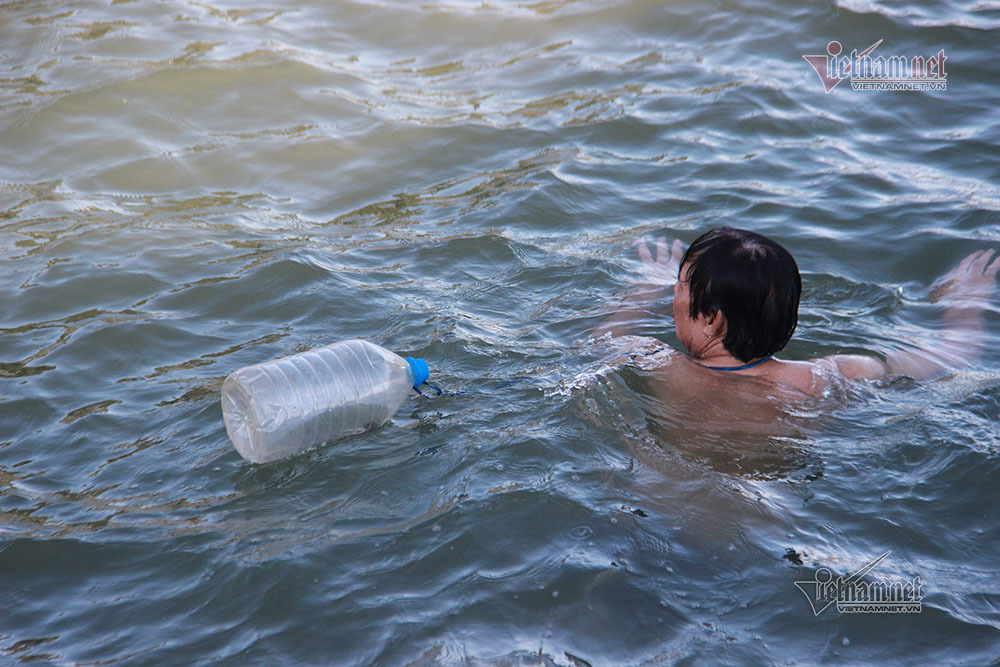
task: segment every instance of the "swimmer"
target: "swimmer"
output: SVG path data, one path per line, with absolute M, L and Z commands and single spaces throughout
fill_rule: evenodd
M 629 333 L 629 325 L 648 311 L 649 306 L 673 291 L 673 313 L 677 337 L 687 350 L 687 355 L 674 355 L 664 368 L 674 387 L 687 386 L 687 393 L 729 391 L 735 378 L 752 378 L 761 383 L 818 397 L 835 378 L 861 378 L 875 380 L 899 374 L 925 380 L 975 361 L 982 349 L 984 328 L 983 309 L 996 292 L 996 278 L 1000 265 L 1000 257 L 991 250 L 974 251 L 932 286 L 928 299 L 942 304 L 944 331 L 933 347 L 885 351 L 881 358 L 873 354 L 841 354 L 805 361 L 786 361 L 774 356 L 787 345 L 796 328 L 801 285 L 799 270 L 790 253 L 775 241 L 754 232 L 730 228 L 712 229 L 694 241 L 685 252 L 679 239 L 669 247 L 666 239 L 658 238 L 655 259 L 644 240 L 637 245 L 645 276 L 615 308 L 615 314 L 594 333 L 621 336 Z

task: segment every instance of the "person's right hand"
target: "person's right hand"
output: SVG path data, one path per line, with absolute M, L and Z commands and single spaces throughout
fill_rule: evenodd
M 928 299 L 933 302 L 971 302 L 980 304 L 992 298 L 997 290 L 996 278 L 1000 267 L 1000 257 L 992 249 L 973 252 L 962 260 L 959 265 L 937 280 L 928 292 Z
M 680 265 L 684 252 L 684 246 L 680 240 L 674 240 L 672 247 L 668 249 L 666 237 L 658 237 L 656 244 L 656 259 L 653 258 L 644 238 L 636 243 L 639 256 L 643 263 L 641 271 L 642 277 L 640 281 L 665 286 L 671 286 L 677 282 Z

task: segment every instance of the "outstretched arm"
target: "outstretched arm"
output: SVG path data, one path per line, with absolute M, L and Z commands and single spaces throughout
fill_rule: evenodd
M 667 238 L 659 237 L 656 244 L 656 256 L 654 260 L 645 240 L 640 240 L 636 244 L 643 265 L 640 279 L 634 283 L 615 300 L 605 305 L 602 310 L 612 313 L 607 319 L 595 328 L 593 335 L 600 336 L 609 331 L 614 337 L 629 333 L 637 321 L 650 314 L 649 307 L 672 293 L 673 286 L 676 281 L 684 248 L 683 244 L 677 239 L 668 249 Z
M 934 345 L 910 350 L 895 350 L 887 353 L 884 362 L 860 355 L 837 355 L 829 358 L 846 377 L 857 377 L 876 379 L 892 374 L 908 375 L 917 379 L 928 379 L 976 361 L 982 351 L 985 327 L 983 311 L 996 292 L 996 279 L 1000 266 L 1000 256 L 992 250 L 982 250 L 970 254 L 932 286 L 928 295 L 929 301 L 942 303 L 945 308 L 943 315 L 944 332 Z

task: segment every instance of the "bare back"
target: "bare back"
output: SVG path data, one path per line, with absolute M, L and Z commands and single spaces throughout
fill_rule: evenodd
M 817 424 L 828 411 L 831 389 L 844 384 L 832 361 L 792 362 L 773 361 L 747 371 L 720 371 L 701 366 L 686 355 L 654 339 L 634 336 L 615 339 L 619 352 L 627 353 L 629 361 L 644 373 L 648 379 L 647 390 L 653 400 L 647 410 L 651 429 L 658 439 L 685 454 L 706 461 L 714 468 L 734 473 L 760 472 L 788 469 L 800 455 L 790 443 L 801 442 L 804 434 L 815 431 Z M 657 465 L 651 458 L 647 463 Z

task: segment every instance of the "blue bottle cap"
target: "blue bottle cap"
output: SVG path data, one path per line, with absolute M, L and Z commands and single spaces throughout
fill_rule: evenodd
M 406 357 L 406 361 L 409 363 L 413 377 L 413 388 L 419 388 L 429 377 L 429 368 L 427 362 L 423 359 L 408 357 Z

